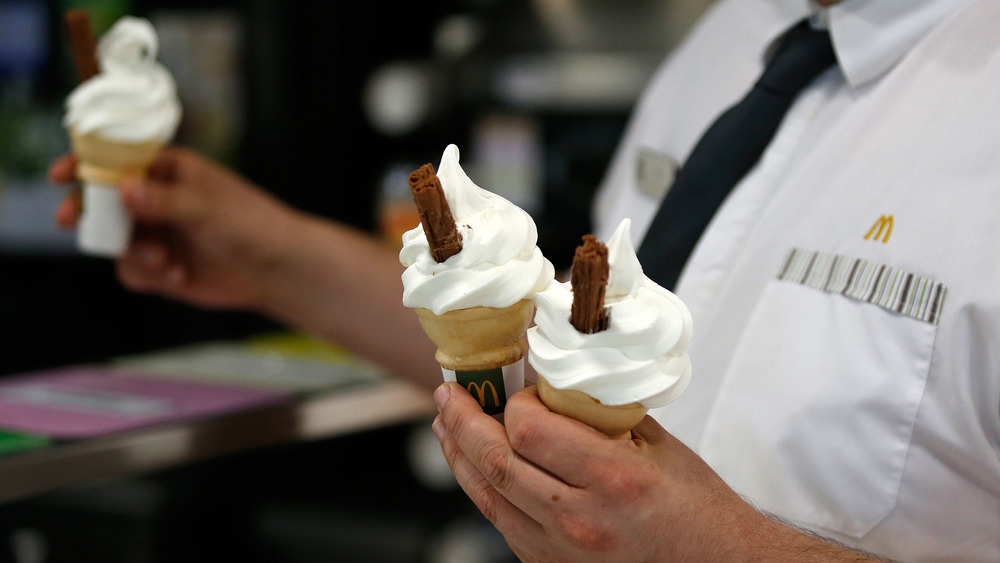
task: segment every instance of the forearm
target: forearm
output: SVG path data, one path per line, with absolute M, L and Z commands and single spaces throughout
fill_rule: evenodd
M 736 528 L 741 531 L 733 537 L 737 540 L 730 548 L 730 560 L 779 562 L 783 561 L 800 563 L 817 562 L 868 563 L 890 561 L 847 546 L 784 522 L 779 518 L 758 513 L 759 518 L 744 518 L 742 525 Z
M 870 563 L 874 562 L 891 563 L 891 560 L 840 543 L 807 530 L 796 527 L 782 522 L 778 518 L 771 517 L 783 530 L 787 542 L 785 550 L 790 560 L 825 562 L 833 561 L 849 563 Z
M 396 374 L 431 389 L 441 382 L 440 368 L 434 359 L 435 348 L 420 328 L 416 315 L 402 305 L 401 266 L 396 252 L 363 232 L 306 214 L 293 212 L 271 226 L 272 258 L 262 272 L 260 309 L 267 314 L 292 326 L 345 346 L 355 352 L 379 363 Z

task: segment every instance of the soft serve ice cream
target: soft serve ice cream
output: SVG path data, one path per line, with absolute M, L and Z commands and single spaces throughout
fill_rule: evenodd
M 154 28 L 147 20 L 124 16 L 102 38 L 98 46 L 99 74 L 82 83 L 68 97 L 64 124 L 69 129 L 74 151 L 79 158 L 78 175 L 84 182 L 84 211 L 80 223 L 80 246 L 86 252 L 105 255 L 118 255 L 124 251 L 131 231 L 131 218 L 121 203 L 117 187 L 125 176 L 142 174 L 160 149 L 171 140 L 179 124 L 181 111 L 174 81 L 169 72 L 156 61 L 158 39 Z
M 102 38 L 98 46 L 98 63 L 101 72 L 75 89 L 67 99 L 67 112 L 63 124 L 78 134 L 95 134 L 105 139 L 134 144 L 155 141 L 165 144 L 171 140 L 180 121 L 181 109 L 177 96 L 175 83 L 169 71 L 156 61 L 158 49 L 158 38 L 154 28 L 147 20 L 133 17 L 122 17 Z
M 606 329 L 590 334 L 579 332 L 569 321 L 573 297 L 570 283 L 553 282 L 535 297 L 537 311 L 534 326 L 528 331 L 529 347 L 528 361 L 540 375 L 540 388 L 544 384 L 555 390 L 582 393 L 597 406 L 618 407 L 635 406 L 640 420 L 647 409 L 665 405 L 681 394 L 690 380 L 691 366 L 686 349 L 692 333 L 692 320 L 688 309 L 679 298 L 644 275 L 631 242 L 630 223 L 626 218 L 619 226 L 607 245 L 610 271 L 605 298 L 609 321 Z
M 402 276 L 404 288 L 403 302 L 406 307 L 427 309 L 438 315 L 453 310 L 477 307 L 505 308 L 523 299 L 529 299 L 538 291 L 542 290 L 554 276 L 554 268 L 537 247 L 537 228 L 529 214 L 506 199 L 479 187 L 468 177 L 460 165 L 458 147 L 450 144 L 444 151 L 437 174 L 456 221 L 463 245 L 461 252 L 441 263 L 436 262 L 431 255 L 424 230 L 419 226 L 403 234 L 400 261 L 407 268 Z
M 414 309 L 424 330 L 438 347 L 436 354 L 446 381 L 457 381 L 477 396 L 486 413 L 500 415 L 508 397 L 524 385 L 523 359 L 527 349 L 526 330 L 535 312 L 532 297 L 554 278 L 554 268 L 537 247 L 537 229 L 530 215 L 507 200 L 475 185 L 459 164 L 459 151 L 455 145 L 449 145 L 444 152 L 435 179 L 429 165 L 420 171 L 432 177 L 410 178 L 415 190 L 436 186 L 444 194 L 444 213 L 432 209 L 439 225 L 441 217 L 451 217 L 461 239 L 460 250 L 439 262 L 435 257 L 439 246 L 428 239 L 426 224 L 404 233 L 400 261 L 406 268 L 402 276 L 404 305 Z

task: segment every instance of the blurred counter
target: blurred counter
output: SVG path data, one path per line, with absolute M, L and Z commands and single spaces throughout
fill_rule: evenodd
M 428 419 L 435 411 L 430 394 L 406 383 L 385 376 L 378 368 L 334 348 L 294 335 L 276 335 L 235 342 L 215 342 L 122 358 L 108 364 L 77 366 L 0 378 L 0 429 L 9 447 L 0 448 L 0 502 L 7 502 L 74 485 L 160 470 L 269 446 L 317 440 Z

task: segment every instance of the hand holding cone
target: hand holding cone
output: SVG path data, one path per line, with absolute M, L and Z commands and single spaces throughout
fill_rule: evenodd
M 150 23 L 136 18 L 123 17 L 98 44 L 94 37 L 88 13 L 81 8 L 66 12 L 67 31 L 81 83 L 67 99 L 67 115 L 64 122 L 68 129 L 73 152 L 78 158 L 77 175 L 83 184 L 83 210 L 78 227 L 78 245 L 85 253 L 110 257 L 119 256 L 125 252 L 131 235 L 133 219 L 121 200 L 119 185 L 125 177 L 143 175 L 176 128 L 180 113 L 179 102 L 175 99 L 173 82 L 167 73 L 148 64 L 155 55 L 156 35 Z M 103 66 L 97 64 L 99 52 Z

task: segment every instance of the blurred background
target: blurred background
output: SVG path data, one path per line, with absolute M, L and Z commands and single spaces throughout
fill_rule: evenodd
M 251 314 L 202 311 L 154 297 L 129 294 L 116 284 L 112 262 L 79 255 L 73 233 L 57 231 L 53 214 L 64 191 L 46 181 L 47 166 L 69 148 L 62 120 L 64 99 L 77 82 L 62 20 L 67 8 L 87 7 L 98 35 L 126 13 L 149 18 L 160 33 L 160 59 L 176 78 L 185 114 L 176 140 L 232 167 L 293 205 L 375 232 L 393 246 L 416 222 L 405 177 L 424 162 L 437 164 L 447 143 L 460 146 L 463 165 L 476 183 L 521 205 L 537 219 L 542 250 L 559 267 L 567 267 L 581 235 L 589 231 L 589 203 L 636 99 L 653 70 L 709 4 L 708 0 L 464 0 L 347 2 L 307 0 L 0 0 L 0 377 L 60 365 L 88 362 L 220 338 L 239 338 L 275 329 L 270 321 Z M 472 526 L 487 544 L 497 539 L 473 517 L 455 522 L 454 515 L 470 509 L 461 493 L 420 484 L 406 458 L 415 436 L 406 425 L 357 436 L 247 453 L 150 476 L 0 506 L 0 561 L 84 561 L 164 561 L 381 561 L 492 561 L 490 552 L 443 559 L 437 546 L 450 526 Z M 358 494 L 358 481 L 397 484 L 375 502 Z M 365 540 L 365 533 L 389 527 L 392 541 Z

